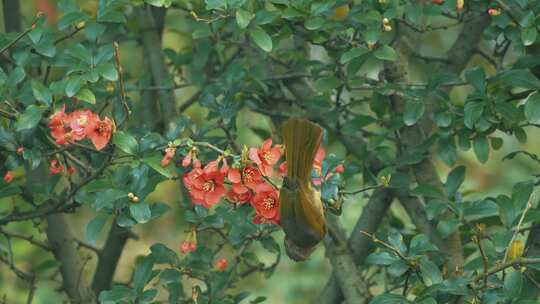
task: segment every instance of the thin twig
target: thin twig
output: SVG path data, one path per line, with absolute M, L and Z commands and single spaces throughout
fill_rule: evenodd
M 4 234 L 7 237 L 11 237 L 19 239 L 25 240 L 30 243 L 45 250 L 51 250 L 51 247 L 47 244 L 46 243 L 39 240 L 34 239 L 34 236 L 28 236 L 20 234 L 15 232 L 7 231 L 3 229 L 0 226 L 0 234 Z
M 382 185 L 372 185 L 374 186 L 369 186 L 365 188 L 360 189 L 352 191 L 339 191 L 339 194 L 344 195 L 353 195 L 371 190 L 377 189 L 382 187 Z
M 43 12 L 38 12 L 35 17 L 30 27 L 18 35 L 15 39 L 10 42 L 0 50 L 0 54 L 2 54 L 17 43 L 19 41 L 23 38 L 31 31 L 35 28 L 37 21 L 43 16 Z
M 127 119 L 131 114 L 131 110 L 130 110 L 127 102 L 123 77 L 123 70 L 120 61 L 119 48 L 119 44 L 115 41 L 113 43 L 115 59 L 119 80 L 121 101 L 123 105 L 124 109 L 126 113 L 126 118 L 124 121 L 128 120 Z
M 506 248 L 504 257 L 502 262 L 505 263 L 507 260 L 509 252 L 509 250 L 517 237 L 521 228 L 521 226 L 528 211 L 532 208 L 532 204 L 531 200 L 529 200 L 524 210 L 516 227 L 516 229 L 507 247 Z

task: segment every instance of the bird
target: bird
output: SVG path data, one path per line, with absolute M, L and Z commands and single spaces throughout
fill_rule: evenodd
M 280 211 L 281 225 L 285 234 L 284 245 L 287 254 L 293 261 L 302 261 L 307 260 L 316 247 L 318 243 L 322 241 L 328 231 L 324 215 L 323 205 L 320 196 L 320 192 L 313 187 L 311 181 L 311 175 L 314 158 L 322 140 L 323 129 L 317 124 L 303 118 L 291 118 L 282 123 L 281 130 L 282 138 L 285 149 L 285 157 L 287 174 L 284 178 L 280 193 Z

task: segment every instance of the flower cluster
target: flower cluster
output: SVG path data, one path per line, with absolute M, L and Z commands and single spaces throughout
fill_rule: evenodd
M 209 208 L 215 205 L 225 198 L 231 203 L 240 204 L 249 203 L 256 211 L 253 222 L 257 224 L 262 224 L 266 223 L 279 224 L 280 220 L 279 207 L 279 191 L 271 181 L 272 178 L 279 179 L 286 176 L 286 162 L 279 163 L 283 155 L 283 147 L 279 145 L 273 145 L 272 139 L 268 139 L 258 148 L 250 148 L 244 156 L 238 166 L 229 167 L 225 156 L 221 156 L 216 160 L 210 162 L 203 167 L 197 158 L 193 149 L 188 152 L 182 162 L 183 168 L 192 165 L 192 170 L 183 176 L 183 182 L 194 204 Z M 324 179 L 321 175 L 322 164 L 325 157 L 325 150 L 320 148 L 314 160 L 313 166 L 317 176 L 313 181 L 314 185 L 320 185 Z M 168 147 L 163 160 L 167 165 L 174 155 Z M 274 170 L 278 167 L 277 172 Z
M 102 150 L 108 143 L 115 128 L 114 122 L 107 117 L 104 120 L 100 119 L 99 115 L 89 110 L 77 110 L 70 113 L 65 113 L 65 104 L 62 109 L 54 113 L 51 117 L 48 126 L 51 131 L 51 135 L 55 140 L 57 144 L 63 145 L 67 145 L 74 142 L 89 139 L 93 144 L 97 150 Z

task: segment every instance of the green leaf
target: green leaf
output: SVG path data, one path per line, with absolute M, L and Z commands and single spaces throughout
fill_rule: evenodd
M 503 139 L 499 137 L 490 137 L 491 147 L 495 150 L 499 150 L 503 145 Z
M 503 85 L 507 86 L 518 87 L 526 89 L 540 89 L 540 80 L 533 74 L 529 70 L 523 69 L 516 69 L 514 70 L 509 70 L 502 72 L 498 74 L 493 79 L 494 82 Z
M 136 266 L 133 277 L 133 281 L 134 287 L 139 294 L 142 292 L 146 284 L 148 283 L 152 276 L 152 270 L 154 263 L 154 259 L 152 255 L 148 255 L 140 260 L 140 261 Z
M 411 303 L 403 296 L 395 294 L 386 293 L 377 296 L 370 301 L 369 304 L 402 304 Z
M 21 131 L 28 130 L 35 128 L 39 123 L 42 117 L 42 110 L 36 106 L 35 105 L 31 105 L 26 108 L 24 112 L 19 116 L 15 125 L 17 131 Z
M 318 92 L 329 92 L 338 87 L 341 83 L 339 79 L 334 76 L 330 76 L 326 77 L 320 78 L 315 82 L 315 87 Z
M 480 136 L 476 138 L 475 137 L 473 144 L 473 149 L 475 154 L 477 158 L 481 163 L 486 163 L 489 158 L 489 152 L 490 148 L 486 137 L 484 136 Z
M 484 103 L 480 102 L 468 102 L 465 104 L 464 111 L 464 123 L 466 127 L 470 129 L 474 129 L 474 125 L 479 119 L 482 115 L 484 108 Z
M 178 264 L 178 257 L 175 251 L 172 250 L 163 244 L 159 243 L 152 245 L 150 248 L 156 264 L 167 264 L 174 265 Z
M 81 77 L 77 76 L 72 76 L 68 78 L 65 89 L 65 92 L 68 97 L 72 97 L 75 96 L 84 85 L 84 81 Z
M 163 7 L 167 8 L 171 5 L 172 1 L 173 0 L 145 0 L 143 1 L 153 6 L 159 7 Z
M 466 79 L 474 88 L 480 92 L 485 92 L 486 86 L 486 76 L 484 71 L 482 67 L 476 67 L 476 68 L 465 71 L 465 77 Z
M 508 196 L 504 195 L 499 195 L 496 200 L 499 212 L 499 216 L 501 220 L 501 221 L 507 228 L 511 228 L 513 223 L 518 215 L 517 211 L 512 200 Z
M 271 38 L 261 27 L 257 26 L 249 30 L 249 34 L 252 39 L 260 48 L 266 52 L 270 52 L 273 47 Z
M 457 159 L 457 150 L 454 137 L 452 136 L 448 136 L 446 137 L 440 137 L 437 144 L 437 149 L 438 155 L 444 163 L 451 167 L 452 166 L 454 165 Z
M 34 96 L 37 100 L 42 102 L 46 104 L 47 105 L 51 105 L 52 101 L 52 94 L 49 88 L 45 87 L 40 81 L 33 80 L 31 81 L 32 91 Z
M 254 16 L 254 14 L 248 11 L 242 9 L 238 9 L 236 12 L 236 21 L 239 27 L 243 29 L 248 27 L 249 23 L 250 23 Z
M 521 33 L 521 39 L 523 43 L 524 46 L 529 46 L 533 44 L 534 44 L 537 39 L 538 34 L 536 28 L 534 27 L 526 27 Z
M 463 182 L 465 178 L 465 171 L 466 171 L 464 166 L 459 166 L 455 168 L 449 173 L 447 180 L 445 184 L 446 190 L 448 194 L 450 197 L 454 195 L 456 193 L 460 186 Z
M 345 64 L 352 60 L 365 54 L 368 53 L 368 49 L 361 47 L 355 47 L 344 53 L 343 54 L 340 59 L 341 64 Z
M 144 202 L 140 202 L 135 204 L 135 203 L 130 205 L 130 212 L 133 218 L 139 223 L 145 223 L 149 221 L 151 217 L 151 212 L 150 208 L 148 204 Z
M 427 257 L 423 256 L 420 260 L 420 270 L 422 274 L 422 279 L 424 280 L 424 284 L 429 287 L 429 286 L 440 283 L 443 281 L 442 275 L 437 265 L 430 261 Z
M 92 91 L 87 88 L 83 88 L 74 96 L 80 100 L 87 102 L 91 104 L 95 104 L 96 103 L 96 99 L 95 96 Z
M 414 125 L 419 119 L 423 116 L 425 109 L 424 103 L 420 102 L 412 101 L 407 101 L 405 107 L 403 118 L 405 125 L 410 126 Z
M 537 124 L 540 123 L 540 95 L 537 90 L 535 92 L 529 95 L 526 100 L 524 112 L 525 116 L 529 122 Z
M 96 70 L 100 76 L 107 80 L 112 81 L 117 81 L 118 79 L 118 73 L 115 67 L 112 63 L 104 63 L 95 68 L 97 69 Z
M 444 198 L 444 196 L 442 192 L 435 186 L 428 184 L 422 183 L 424 184 L 420 184 L 412 191 L 412 195 L 413 194 L 420 196 L 436 198 Z
M 138 151 L 138 143 L 136 139 L 131 135 L 130 134 L 123 131 L 119 131 L 114 134 L 113 140 L 113 144 L 121 150 L 129 154 L 135 155 Z
M 515 270 L 508 274 L 507 275 L 504 281 L 504 290 L 507 297 L 507 298 L 512 299 L 517 299 L 521 293 L 523 282 L 522 274 L 519 270 Z
M 306 20 L 304 24 L 304 27 L 309 30 L 311 31 L 319 29 L 325 23 L 325 19 L 321 17 L 317 16 L 318 17 L 313 17 Z
M 86 239 L 90 244 L 95 245 L 101 231 L 109 216 L 105 213 L 99 213 L 87 224 L 86 229 Z
M 390 252 L 374 252 L 369 255 L 366 259 L 366 264 L 377 265 L 390 265 L 400 258 L 398 258 L 394 255 L 389 253 Z
M 459 219 L 450 219 L 446 220 L 441 220 L 437 225 L 437 229 L 443 238 L 445 238 L 454 232 L 458 230 L 460 222 Z
M 99 210 L 105 208 L 111 208 L 113 207 L 113 203 L 118 200 L 123 198 L 127 198 L 127 193 L 125 190 L 115 189 L 106 189 L 108 190 L 101 191 L 97 193 L 96 198 L 91 204 L 94 209 Z
M 143 159 L 143 162 L 162 175 L 168 178 L 172 178 L 177 175 L 176 174 L 174 168 L 173 169 L 174 166 L 169 165 L 169 166 L 165 168 L 161 166 L 161 162 L 162 156 L 158 155 L 154 155 L 150 156 Z
M 422 254 L 427 252 L 436 251 L 437 251 L 437 247 L 429 241 L 428 237 L 426 235 L 422 234 L 417 234 L 419 235 L 414 236 L 410 243 L 410 252 L 413 254 Z
M 373 53 L 375 57 L 381 60 L 389 61 L 393 61 L 397 60 L 397 54 L 393 48 L 387 45 L 384 45 L 376 49 L 374 53 Z

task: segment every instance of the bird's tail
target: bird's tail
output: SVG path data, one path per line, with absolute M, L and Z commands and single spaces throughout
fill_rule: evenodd
M 311 172 L 315 155 L 321 143 L 322 137 L 322 128 L 316 124 L 304 119 L 290 119 L 282 124 L 282 136 L 285 147 L 287 164 L 287 176 L 292 181 L 296 180 L 299 184 L 309 184 L 311 179 Z

